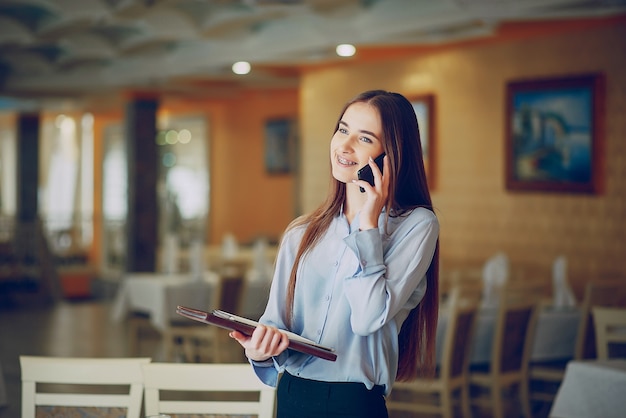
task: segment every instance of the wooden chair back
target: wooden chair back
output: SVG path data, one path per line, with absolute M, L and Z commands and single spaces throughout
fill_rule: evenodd
M 626 281 L 622 279 L 610 279 L 612 280 L 591 281 L 586 284 L 583 300 L 581 307 L 581 318 L 577 335 L 574 358 L 580 360 L 597 358 L 596 343 L 596 335 L 592 312 L 593 306 L 610 307 L 626 307 Z
M 448 322 L 446 326 L 442 353 L 442 357 L 440 363 L 440 378 L 444 380 L 457 378 L 465 376 L 468 372 L 472 343 L 481 293 L 481 289 L 476 287 L 456 285 L 452 289 L 447 302 L 448 306 Z
M 37 406 L 44 406 L 76 408 L 122 408 L 126 410 L 124 415 L 128 418 L 140 418 L 143 388 L 143 377 L 141 365 L 150 363 L 151 358 L 75 358 L 20 356 L 22 388 L 22 418 L 35 418 Z M 74 415 L 64 409 L 63 415 Z M 44 391 L 43 384 L 49 384 Z M 124 393 L 116 393 L 122 389 Z M 112 387 L 116 390 L 113 394 Z
M 220 279 L 218 308 L 231 313 L 237 314 L 241 314 L 243 297 L 245 290 L 246 283 L 245 282 L 245 276 L 242 274 L 235 274 L 231 275 L 223 274 Z
M 263 384 L 255 374 L 253 368 L 248 363 L 216 364 L 154 363 L 150 363 L 143 366 L 146 415 L 167 414 L 195 414 L 256 415 L 260 418 L 270 418 L 274 417 L 275 397 L 275 388 Z M 183 399 L 165 399 L 165 391 L 173 396 L 176 392 L 196 396 Z M 246 397 L 235 398 L 224 394 L 228 392 L 231 396 L 234 392 Z
M 464 284 L 454 284 L 441 308 L 445 310 L 446 323 L 437 376 L 433 378 L 421 377 L 404 382 L 395 382 L 393 392 L 387 402 L 389 411 L 407 411 L 419 413 L 437 414 L 446 417 L 453 416 L 458 393 L 465 417 L 469 415 L 469 403 L 468 380 L 469 362 L 478 308 L 482 291 L 481 287 Z
M 490 372 L 494 375 L 510 373 L 515 373 L 523 375 L 527 374 L 533 343 L 533 338 L 538 312 L 538 303 L 535 298 L 524 292 L 502 289 L 496 321 L 490 366 Z
M 606 307 L 592 307 L 593 321 L 596 333 L 596 342 L 597 358 L 601 360 L 606 360 L 610 358 L 626 358 L 626 328 L 626 308 Z

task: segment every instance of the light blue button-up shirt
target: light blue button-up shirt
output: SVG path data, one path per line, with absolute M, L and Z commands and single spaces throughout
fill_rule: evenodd
M 260 322 L 293 332 L 321 344 L 335 349 L 337 360 L 333 362 L 290 350 L 285 351 L 270 362 L 252 363 L 259 378 L 271 387 L 277 384 L 278 374 L 285 370 L 293 375 L 309 379 L 336 382 L 362 382 L 370 389 L 375 385 L 385 385 L 385 393 L 389 394 L 397 372 L 398 354 L 398 333 L 409 312 L 420 302 L 426 291 L 425 275 L 433 256 L 439 231 L 438 220 L 432 211 L 420 207 L 404 216 L 389 218 L 386 235 L 384 224 L 384 211 L 380 216 L 378 229 L 359 231 L 358 215 L 350 225 L 343 214 L 338 214 L 318 244 L 302 259 L 297 272 L 293 326 L 288 329 L 285 319 L 286 295 L 290 273 L 304 229 L 300 227 L 292 229 L 284 235 L 278 255 L 268 303 Z

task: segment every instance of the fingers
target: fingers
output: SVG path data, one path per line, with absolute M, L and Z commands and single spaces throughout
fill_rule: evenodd
M 388 175 L 389 170 L 388 165 L 388 157 L 386 154 L 383 159 L 383 166 L 382 171 L 371 156 L 369 158 L 368 164 L 372 170 L 372 174 L 374 178 L 374 186 L 369 185 L 366 181 L 367 185 L 361 187 L 368 188 L 372 191 L 374 191 L 384 197 L 387 195 L 388 181 L 389 176 Z M 362 185 L 362 182 L 359 184 Z
M 386 154 L 383 159 L 383 166 L 382 170 L 378 167 L 370 157 L 369 165 L 373 168 L 372 169 L 375 181 L 375 185 L 381 185 L 383 197 L 387 195 L 389 174 L 388 159 L 389 158 Z
M 288 348 L 289 343 L 288 336 L 276 328 L 260 324 L 250 337 L 246 336 L 233 330 L 229 335 L 236 340 L 245 348 L 246 356 L 255 361 L 263 361 L 271 357 L 278 355 Z
M 284 334 L 274 327 L 269 327 L 263 325 L 256 328 L 253 334 L 252 339 L 253 348 L 260 352 L 266 353 L 270 356 L 276 355 L 283 351 L 280 348 L 285 340 L 288 346 L 288 339 L 285 334 Z

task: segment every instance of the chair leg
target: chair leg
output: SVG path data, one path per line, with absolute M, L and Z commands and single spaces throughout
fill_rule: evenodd
M 492 385 L 490 390 L 493 407 L 493 414 L 494 418 L 504 418 L 504 405 L 502 397 L 503 396 L 502 392 L 502 388 L 498 385 Z
M 162 336 L 162 340 L 164 351 L 164 356 L 165 360 L 170 362 L 175 360 L 174 355 L 174 336 L 168 332 L 163 332 Z
M 464 418 L 472 418 L 471 406 L 470 401 L 469 389 L 468 385 L 465 385 L 461 387 L 461 401 L 462 413 Z
M 522 381 L 519 385 L 520 400 L 523 414 L 525 418 L 532 418 L 532 413 L 530 401 L 529 385 L 529 381 Z
M 196 339 L 191 336 L 182 337 L 182 344 L 185 361 L 189 363 L 193 363 L 197 361 L 196 358 L 197 357 L 196 353 L 196 349 L 197 345 Z
M 454 416 L 452 397 L 452 393 L 448 390 L 444 390 L 439 394 L 440 400 L 441 414 L 443 418 L 453 418 Z
M 128 354 L 132 357 L 138 355 L 138 341 L 139 337 L 138 333 L 138 329 L 135 325 L 134 321 L 130 320 L 128 324 Z

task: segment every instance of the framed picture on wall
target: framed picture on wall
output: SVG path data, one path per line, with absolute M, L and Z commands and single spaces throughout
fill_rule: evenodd
M 297 150 L 297 132 L 295 120 L 290 118 L 277 118 L 266 121 L 264 130 L 265 140 L 265 156 L 264 154 L 266 172 L 270 174 L 286 174 L 291 173 L 295 170 Z
M 435 178 L 435 158 L 434 154 L 435 148 L 435 102 L 434 95 L 428 94 L 429 95 L 414 96 L 409 99 L 412 104 L 417 117 L 424 161 L 426 173 L 430 189 L 434 188 Z
M 580 193 L 596 193 L 600 191 L 603 141 L 602 129 L 604 80 L 600 73 L 558 78 L 512 81 L 506 85 L 506 186 L 509 191 L 538 191 Z

